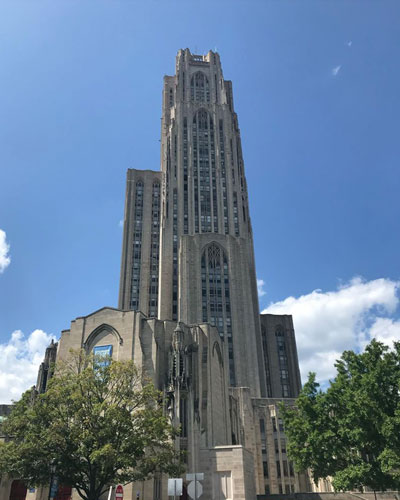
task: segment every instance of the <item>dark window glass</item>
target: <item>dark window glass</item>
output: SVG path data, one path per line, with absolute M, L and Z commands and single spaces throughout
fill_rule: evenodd
M 144 185 L 142 181 L 137 181 L 135 188 L 134 215 L 134 225 L 133 230 L 134 238 L 133 242 L 132 263 L 131 292 L 130 290 L 130 309 L 137 310 L 139 306 L 140 282 L 141 247 L 142 241 L 142 230 L 143 208 Z

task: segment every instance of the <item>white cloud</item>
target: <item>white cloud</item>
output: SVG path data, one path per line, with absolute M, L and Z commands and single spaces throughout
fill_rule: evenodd
M 265 295 L 266 295 L 266 291 L 264 289 L 265 284 L 264 280 L 261 279 L 257 279 L 257 286 L 258 296 L 261 297 Z
M 400 321 L 393 320 L 392 318 L 384 318 L 380 317 L 375 320 L 370 329 L 370 337 L 374 338 L 383 343 L 391 345 L 395 341 L 400 341 Z
M 11 261 L 11 259 L 9 255 L 9 245 L 7 244 L 5 231 L 4 231 L 0 229 L 0 273 L 1 273 L 7 268 Z
M 339 66 L 334 67 L 331 72 L 333 76 L 337 76 L 341 68 L 341 65 L 337 65 Z
M 121 227 L 122 229 L 124 222 L 124 220 L 120 220 L 119 223 L 119 227 Z
M 22 393 L 36 383 L 38 369 L 40 364 L 43 360 L 46 348 L 54 337 L 37 328 L 26 338 L 23 333 L 19 330 L 13 332 L 7 343 L 0 344 L 0 404 L 6 404 L 11 402 L 11 400 L 17 400 L 21 397 Z
M 347 349 L 361 350 L 369 340 L 375 337 L 379 340 L 389 344 L 394 339 L 400 340 L 400 322 L 388 317 L 394 314 L 399 304 L 398 292 L 400 283 L 387 279 L 378 279 L 367 282 L 359 278 L 354 278 L 349 283 L 340 286 L 334 291 L 324 292 L 317 290 L 297 298 L 289 297 L 282 301 L 270 304 L 262 313 L 283 314 L 292 314 L 295 327 L 301 372 L 303 382 L 307 379 L 308 371 L 316 371 L 318 380 L 322 382 L 334 377 L 335 372 L 334 361 L 339 358 L 342 352 Z
M 347 46 L 350 47 L 351 47 L 353 42 L 351 40 L 347 42 Z

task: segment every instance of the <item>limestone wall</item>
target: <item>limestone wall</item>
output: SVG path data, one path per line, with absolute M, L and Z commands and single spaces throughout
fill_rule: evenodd
M 203 484 L 203 493 L 202 500 L 222 500 L 226 498 L 234 498 L 234 500 L 252 500 L 256 498 L 256 494 L 254 484 L 254 478 L 253 457 L 251 453 L 240 445 L 230 446 L 217 446 L 212 448 L 200 450 L 201 462 L 201 472 L 205 473 Z

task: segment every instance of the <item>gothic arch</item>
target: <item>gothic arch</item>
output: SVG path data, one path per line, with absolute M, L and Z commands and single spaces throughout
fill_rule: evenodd
M 202 107 L 200 107 L 197 111 L 193 113 L 193 124 L 200 124 L 199 120 L 201 119 L 206 122 L 206 129 L 213 129 L 213 119 L 211 114 L 206 108 Z
M 213 246 L 218 247 L 218 248 L 222 254 L 223 254 L 228 258 L 227 252 L 224 246 L 222 245 L 218 242 L 214 240 L 208 242 L 202 247 L 201 252 L 202 256 L 204 253 L 208 248 L 209 247 Z
M 202 71 L 198 71 L 192 75 L 191 80 L 190 89 L 191 87 L 191 100 L 197 102 L 210 102 L 210 88 L 209 81 L 206 75 Z
M 234 351 L 233 347 L 230 287 L 229 264 L 229 260 L 226 252 L 223 246 L 212 240 L 202 248 L 200 265 L 201 273 L 201 278 L 202 320 L 209 323 L 217 328 L 220 338 L 226 341 L 225 347 L 228 349 L 228 355 L 230 379 L 230 384 L 235 385 Z
M 213 347 L 213 351 L 212 349 L 213 356 L 217 355 L 220 365 L 223 366 L 223 359 L 220 347 L 218 342 L 216 341 L 215 340 Z
M 219 384 L 215 384 L 212 390 L 216 391 L 216 395 L 218 399 L 222 405 L 223 409 L 223 414 L 226 415 L 226 396 L 225 374 L 223 358 L 221 350 L 220 345 L 216 340 L 213 345 L 213 349 L 212 350 L 213 356 L 217 355 L 219 363 L 219 371 L 220 379 Z M 227 434 L 225 438 L 228 438 Z M 225 432 L 228 430 L 226 428 Z
M 123 340 L 119 333 L 112 326 L 103 323 L 92 331 L 84 343 L 84 350 L 88 350 L 91 345 L 93 345 L 95 340 L 98 335 L 104 332 L 110 333 L 114 335 L 118 341 L 119 345 L 123 345 Z

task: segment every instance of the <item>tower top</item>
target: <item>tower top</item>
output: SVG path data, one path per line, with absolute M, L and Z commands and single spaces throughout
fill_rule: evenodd
M 213 50 L 209 50 L 207 54 L 201 55 L 191 53 L 190 48 L 185 48 L 187 49 L 180 49 L 178 52 L 177 57 L 184 56 L 189 61 L 195 63 L 210 63 L 212 60 L 213 56 L 215 56 L 219 58 L 219 54 L 216 52 L 211 51 Z
M 184 49 L 180 49 L 177 54 L 176 59 L 176 69 L 178 74 L 179 67 L 189 66 L 208 67 L 217 66 L 220 68 L 221 66 L 219 54 L 210 50 L 205 54 L 201 55 L 192 53 L 189 48 Z

